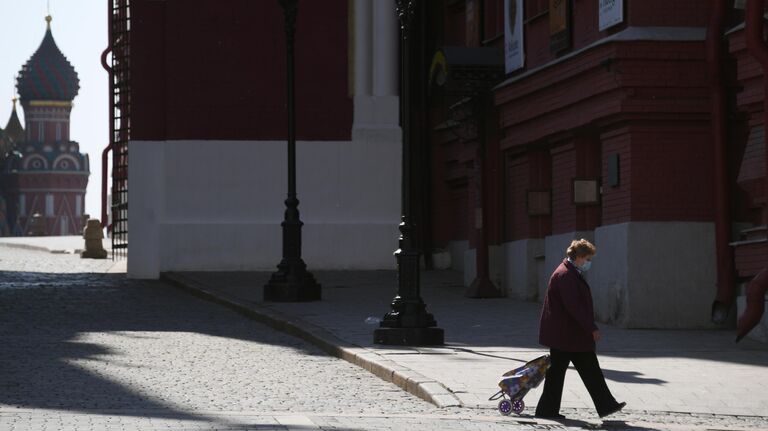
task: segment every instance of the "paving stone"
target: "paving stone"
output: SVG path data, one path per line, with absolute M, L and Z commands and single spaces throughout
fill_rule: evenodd
M 476 408 L 438 408 L 350 363 L 328 356 L 317 347 L 257 323 L 219 305 L 198 299 L 160 282 L 128 281 L 123 274 L 106 273 L 114 266 L 108 262 L 84 260 L 76 256 L 0 247 L 0 430 L 275 430 L 298 429 L 345 430 L 417 430 L 668 429 L 768 429 L 764 417 L 669 413 L 638 408 L 618 414 L 613 422 L 602 424 L 588 408 L 564 408 L 571 421 L 559 423 L 526 417 L 501 417 L 492 406 L 478 402 Z M 403 365 L 398 357 L 422 357 L 431 368 L 452 360 L 474 372 L 483 368 L 477 354 L 444 349 L 405 349 L 387 349 L 386 360 Z M 462 343 L 473 350 L 512 357 L 530 354 L 536 350 Z M 350 307 L 333 326 L 338 330 L 367 312 Z M 765 368 L 754 361 L 744 361 L 743 378 Z M 353 276 L 363 284 L 375 285 L 363 275 Z M 475 393 L 472 385 L 465 382 L 455 386 Z M 301 306 L 285 306 L 280 312 L 302 310 Z M 370 330 L 369 325 L 355 331 L 361 337 Z M 328 317 L 314 311 L 315 320 Z

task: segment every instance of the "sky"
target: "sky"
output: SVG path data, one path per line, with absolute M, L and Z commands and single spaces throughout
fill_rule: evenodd
M 108 74 L 101 66 L 100 56 L 107 46 L 107 0 L 0 0 L 0 127 L 5 127 L 12 110 L 12 100 L 15 90 L 15 76 L 40 45 L 46 30 L 45 17 L 49 10 L 53 19 L 51 23 L 52 33 L 56 44 L 78 73 L 80 82 L 80 90 L 74 101 L 71 119 L 70 139 L 79 143 L 81 152 L 89 155 L 91 174 L 86 194 L 85 211 L 93 217 L 99 218 L 101 209 L 101 153 L 108 144 L 109 136 Z M 17 105 L 20 120 L 24 123 L 23 110 Z

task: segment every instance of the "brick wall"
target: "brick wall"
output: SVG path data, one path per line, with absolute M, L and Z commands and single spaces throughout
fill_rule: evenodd
M 506 181 L 505 212 L 504 219 L 506 236 L 504 240 L 509 241 L 528 238 L 530 230 L 530 220 L 527 209 L 527 191 L 531 188 L 530 179 L 530 166 L 527 154 L 519 154 L 516 156 L 512 156 L 505 158 L 506 164 L 505 169 Z
M 704 27 L 708 23 L 711 0 L 627 0 L 625 3 L 627 20 L 631 26 L 667 26 L 690 27 Z
M 631 217 L 632 160 L 631 155 L 630 135 L 626 127 L 618 128 L 604 131 L 600 138 L 602 142 L 602 177 L 607 180 L 603 182 L 602 207 L 602 222 L 607 225 L 621 223 L 629 221 Z M 619 183 L 615 186 L 607 185 L 608 171 L 608 159 L 612 154 L 617 154 L 619 163 Z
M 539 149 L 526 152 L 509 155 L 505 158 L 506 189 L 504 207 L 504 221 L 505 241 L 511 241 L 530 238 L 542 238 L 552 233 L 552 215 L 529 215 L 528 208 L 528 191 L 551 191 L 552 186 L 552 161 L 549 149 Z
M 631 182 L 631 219 L 637 221 L 714 221 L 713 201 L 714 195 L 714 185 L 712 171 L 714 163 L 708 124 L 679 121 L 660 122 L 652 124 L 631 125 L 628 130 L 630 136 Z
M 575 205 L 573 203 L 572 195 L 573 191 L 572 186 L 572 180 L 577 174 L 577 164 L 575 150 L 575 146 L 571 143 L 558 146 L 551 151 L 552 163 L 552 234 L 559 234 L 575 230 L 577 213 Z
M 285 95 L 285 30 L 282 10 L 277 2 L 251 2 L 247 0 L 166 2 L 142 1 L 132 2 L 131 60 L 132 138 L 140 140 L 195 139 L 273 140 L 286 138 L 287 118 Z M 348 94 L 347 59 L 348 45 L 347 0 L 299 3 L 296 36 L 296 62 L 297 138 L 304 140 L 349 140 L 351 135 L 352 101 Z
M 737 133 L 730 149 L 733 175 L 735 179 L 736 213 L 739 221 L 755 224 L 762 224 L 762 208 L 766 203 L 765 177 L 766 173 L 766 158 L 763 113 L 764 107 L 763 103 L 765 94 L 763 67 L 747 52 L 744 29 L 740 29 L 729 35 L 729 52 L 736 62 L 736 74 L 737 86 L 732 90 L 736 96 L 732 114 L 733 118 L 740 119 L 744 129 L 741 135 Z
M 449 128 L 434 128 L 445 120 L 443 110 L 435 109 L 431 115 L 430 141 L 432 164 L 431 168 L 432 194 L 432 233 L 434 245 L 438 247 L 445 247 L 449 241 L 469 239 L 469 232 L 470 228 L 469 217 L 470 198 L 469 193 L 469 180 L 471 173 L 468 161 L 469 156 L 465 149 L 465 144 L 460 141 L 457 133 Z

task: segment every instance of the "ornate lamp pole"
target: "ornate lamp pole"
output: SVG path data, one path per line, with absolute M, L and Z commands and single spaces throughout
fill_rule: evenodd
M 286 38 L 287 79 L 288 137 L 288 194 L 285 202 L 286 208 L 282 225 L 283 235 L 283 257 L 276 272 L 272 274 L 270 281 L 264 286 L 264 300 L 286 302 L 321 300 L 321 286 L 307 270 L 306 265 L 301 257 L 301 229 L 303 225 L 300 219 L 298 208 L 299 203 L 296 192 L 295 157 L 295 86 L 294 49 L 297 8 L 298 0 L 278 0 L 284 11 Z
M 426 305 L 420 297 L 420 253 L 413 243 L 414 233 L 414 226 L 411 220 L 411 153 L 411 111 L 411 50 L 413 42 L 411 30 L 416 6 L 414 0 L 396 0 L 397 5 L 396 9 L 401 28 L 401 70 L 400 113 L 402 133 L 402 212 L 400 226 L 399 248 L 395 253 L 398 270 L 398 292 L 391 305 L 391 309 L 374 332 L 374 343 L 393 345 L 442 345 L 444 338 L 443 329 L 437 328 L 435 318 L 426 311 Z

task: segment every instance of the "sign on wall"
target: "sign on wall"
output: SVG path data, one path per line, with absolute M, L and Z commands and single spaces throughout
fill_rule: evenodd
M 505 50 L 505 71 L 508 73 L 520 69 L 524 66 L 523 13 L 523 0 L 505 0 Z
M 602 31 L 615 25 L 623 22 L 623 6 L 624 0 L 599 0 L 599 31 Z

